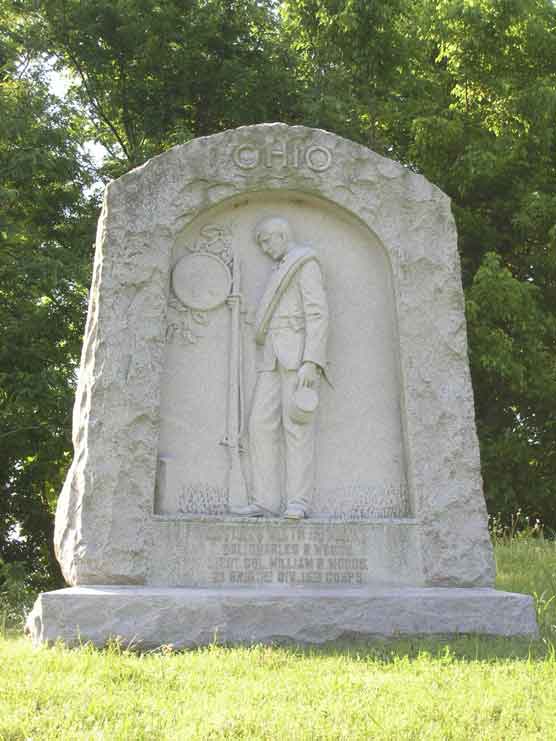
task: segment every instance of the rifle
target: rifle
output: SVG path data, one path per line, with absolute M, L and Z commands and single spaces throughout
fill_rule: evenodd
M 241 321 L 241 302 L 242 298 L 240 290 L 241 272 L 240 260 L 238 251 L 234 249 L 232 273 L 232 289 L 226 303 L 230 309 L 230 341 L 227 420 L 226 433 L 222 443 L 228 447 L 230 459 L 228 485 L 228 506 L 230 511 L 248 506 L 247 489 L 241 465 L 241 437 L 244 425 L 244 414 Z

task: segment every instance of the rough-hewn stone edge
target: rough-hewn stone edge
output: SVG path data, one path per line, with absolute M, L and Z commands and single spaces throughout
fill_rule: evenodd
M 61 640 L 70 645 L 91 642 L 102 647 L 110 638 L 119 637 L 124 643 L 146 648 L 169 644 L 179 647 L 193 647 L 214 642 L 233 643 L 268 643 L 291 642 L 303 644 L 319 644 L 347 637 L 398 637 L 406 635 L 444 635 L 477 634 L 538 638 L 538 631 L 533 600 L 527 595 L 497 591 L 492 589 L 410 588 L 375 590 L 276 590 L 228 589 L 210 590 L 119 587 L 77 587 L 41 594 L 27 620 L 26 631 L 37 645 Z

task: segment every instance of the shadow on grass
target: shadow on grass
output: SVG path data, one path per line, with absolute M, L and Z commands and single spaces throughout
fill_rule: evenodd
M 525 638 L 510 638 L 479 635 L 463 635 L 459 636 L 411 637 L 367 640 L 348 637 L 334 643 L 318 647 L 298 649 L 298 651 L 309 652 L 313 655 L 333 656 L 342 655 L 390 663 L 401 659 L 414 660 L 421 656 L 426 655 L 434 659 L 442 659 L 449 657 L 454 660 L 489 662 L 514 660 L 515 661 L 534 661 L 555 660 L 556 644 L 548 639 L 533 640 Z
M 359 636 L 345 635 L 341 639 L 320 645 L 301 645 L 289 642 L 269 644 L 258 644 L 239 646 L 218 644 L 192 649 L 179 649 L 175 653 L 188 652 L 219 651 L 225 653 L 246 650 L 255 650 L 283 653 L 291 657 L 321 657 L 325 658 L 340 657 L 388 663 L 396 662 L 401 659 L 414 660 L 425 655 L 433 659 L 444 659 L 459 660 L 468 662 L 525 661 L 556 661 L 556 640 L 545 637 L 535 640 L 524 638 L 477 635 L 382 638 L 363 638 Z
M 506 662 L 556 661 L 556 641 L 543 637 L 538 640 L 477 635 L 382 638 L 363 638 L 359 636 L 344 635 L 341 639 L 320 645 L 310 644 L 297 644 L 292 642 L 228 644 L 217 642 L 193 648 L 177 648 L 171 645 L 164 645 L 157 648 L 144 648 L 138 642 L 128 647 L 117 638 L 111 639 L 105 647 L 99 648 L 90 643 L 84 643 L 79 646 L 67 647 L 60 640 L 54 647 L 72 651 L 81 651 L 103 654 L 138 656 L 157 655 L 161 656 L 198 655 L 209 653 L 221 655 L 223 659 L 234 654 L 252 653 L 254 657 L 265 657 L 274 664 L 297 659 L 340 658 L 351 660 L 385 663 L 393 663 L 403 660 L 411 662 L 423 658 L 440 661 L 485 662 L 489 663 Z M 13 638 L 22 636 L 11 633 Z

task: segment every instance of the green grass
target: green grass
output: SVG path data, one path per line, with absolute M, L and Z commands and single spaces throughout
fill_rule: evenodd
M 496 547 L 500 588 L 535 593 L 543 632 L 540 641 L 462 637 L 452 640 L 407 640 L 346 644 L 306 650 L 276 647 L 226 648 L 217 646 L 174 654 L 168 649 L 139 656 L 113 645 L 102 652 L 87 646 L 72 651 L 59 646 L 34 650 L 24 638 L 12 636 L 0 640 L 0 739 L 6 740 L 150 739 L 308 739 L 396 739 L 443 739 L 556 739 L 556 597 L 556 544 L 523 539 Z
M 507 591 L 527 593 L 534 595 L 541 634 L 545 644 L 556 645 L 556 541 L 547 541 L 540 539 L 517 538 L 496 546 L 495 551 L 497 570 L 497 588 Z

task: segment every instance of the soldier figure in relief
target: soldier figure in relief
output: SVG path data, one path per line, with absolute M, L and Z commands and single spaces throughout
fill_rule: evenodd
M 316 414 L 299 409 L 298 400 L 316 395 L 326 364 L 326 350 L 328 334 L 328 308 L 321 270 L 316 253 L 312 249 L 295 244 L 289 222 L 280 216 L 266 219 L 257 226 L 255 237 L 260 248 L 277 262 L 258 307 L 256 319 L 256 341 L 262 348 L 249 424 L 250 452 L 253 482 L 253 503 L 238 513 L 253 517 L 280 514 L 282 472 L 281 451 L 284 457 L 286 505 L 284 516 L 290 519 L 302 519 L 306 514 L 314 488 L 315 462 Z

